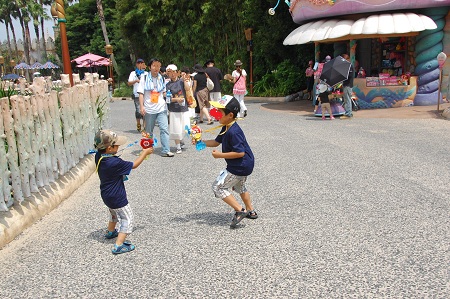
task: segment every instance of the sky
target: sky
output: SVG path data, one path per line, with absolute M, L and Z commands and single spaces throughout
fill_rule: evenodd
M 45 32 L 46 38 L 49 36 L 53 38 L 54 38 L 54 32 L 52 26 L 54 26 L 54 24 L 53 20 L 46 20 L 44 23 Z M 18 20 L 13 20 L 14 29 L 15 29 L 16 38 L 19 40 L 19 39 L 23 40 L 22 30 L 20 24 Z M 6 32 L 6 28 L 4 23 L 0 23 L 0 42 L 4 42 L 7 38 Z M 34 30 L 33 23 L 31 22 L 30 21 L 29 25 L 31 37 L 32 40 L 36 38 L 36 36 Z M 44 9 L 46 9 L 48 15 L 51 16 L 50 10 L 50 6 L 48 6 Z M 10 31 L 10 37 L 12 40 L 12 36 Z

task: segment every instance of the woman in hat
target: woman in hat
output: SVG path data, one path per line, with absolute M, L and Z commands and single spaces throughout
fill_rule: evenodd
M 207 116 L 206 117 L 208 121 L 207 124 L 209 125 L 214 124 L 210 116 L 208 109 L 210 107 L 209 100 L 209 92 L 207 88 L 207 79 L 204 68 L 199 64 L 195 64 L 193 70 L 198 73 L 194 77 L 193 89 L 196 94 L 197 99 L 199 108 L 199 123 L 203 123 L 203 116 Z
M 235 98 L 239 101 L 241 109 L 239 115 L 239 117 L 243 115 L 245 118 L 247 115 L 247 109 L 244 102 L 244 97 L 247 91 L 246 84 L 246 78 L 247 74 L 245 70 L 243 69 L 242 68 L 242 62 L 239 60 L 235 60 L 237 61 L 233 64 L 236 68 L 233 72 L 232 74 L 234 86 L 233 87 L 233 94 Z

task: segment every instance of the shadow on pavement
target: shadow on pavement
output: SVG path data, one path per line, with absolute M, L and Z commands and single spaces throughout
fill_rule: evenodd
M 171 221 L 177 222 L 184 223 L 194 222 L 200 225 L 219 226 L 229 226 L 232 218 L 231 214 L 211 212 L 204 212 L 200 213 L 187 214 L 185 217 L 177 217 L 171 218 Z
M 116 239 L 106 239 L 104 236 L 106 232 L 106 228 L 103 228 L 95 230 L 88 234 L 88 238 L 100 242 L 98 243 L 109 244 L 114 244 Z M 142 226 L 134 226 L 133 228 L 133 232 L 137 231 L 138 230 L 144 229 L 146 227 L 141 225 Z

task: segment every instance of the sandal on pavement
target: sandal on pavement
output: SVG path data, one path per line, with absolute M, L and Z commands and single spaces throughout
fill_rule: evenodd
M 125 253 L 131 251 L 133 251 L 135 248 L 135 246 L 129 242 L 125 241 L 122 245 L 118 246 L 116 244 L 113 250 L 112 248 L 112 253 L 114 254 L 118 254 Z
M 236 211 L 231 223 L 230 228 L 236 228 L 237 224 L 248 215 L 248 211 L 246 211 L 243 207 L 241 211 Z
M 215 123 L 212 121 L 211 121 L 207 123 L 207 125 L 211 125 Z
M 247 216 L 246 217 L 246 218 L 253 219 L 257 219 L 258 217 L 258 216 L 255 210 L 250 210 L 252 211 L 249 211 Z

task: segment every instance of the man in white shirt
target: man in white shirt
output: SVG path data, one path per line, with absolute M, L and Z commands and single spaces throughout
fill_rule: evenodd
M 139 96 L 138 92 L 137 91 L 139 84 L 141 76 L 144 76 L 148 73 L 145 71 L 146 65 L 143 59 L 140 58 L 136 60 L 136 66 L 135 70 L 130 73 L 129 77 L 128 82 L 127 81 L 128 86 L 133 86 L 132 100 L 134 101 L 135 109 L 136 126 L 139 133 L 142 129 L 141 122 L 140 120 L 144 118 L 143 117 L 140 111 Z
M 166 94 L 166 86 L 164 77 L 160 74 L 161 62 L 156 58 L 152 58 L 149 63 L 150 71 L 147 75 L 141 76 L 137 91 L 139 95 L 140 113 L 144 116 L 145 130 L 148 133 L 153 134 L 153 130 L 156 122 L 158 123 L 160 134 L 160 139 L 162 148 L 161 152 L 161 156 L 166 157 L 172 157 L 175 155 L 170 151 L 169 140 L 169 131 L 168 124 L 167 105 L 164 98 Z

